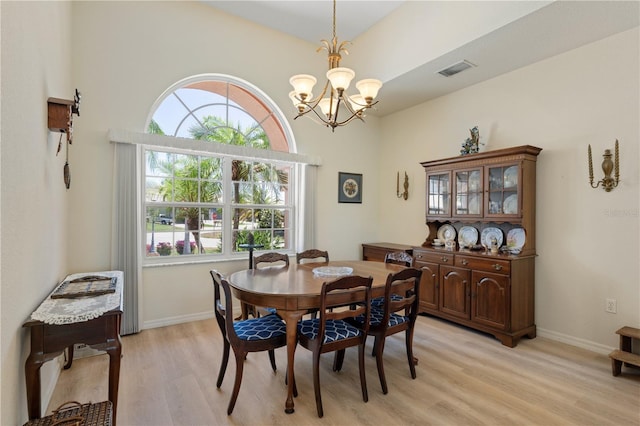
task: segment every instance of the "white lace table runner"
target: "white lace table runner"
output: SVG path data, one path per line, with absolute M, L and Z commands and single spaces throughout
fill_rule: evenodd
M 42 303 L 31 316 L 31 319 L 43 322 L 47 324 L 53 324 L 58 325 L 75 323 L 94 319 L 109 311 L 117 308 L 121 306 L 123 283 L 123 271 L 104 271 L 100 272 L 78 273 L 67 276 L 63 281 L 71 280 L 89 275 L 98 275 L 117 278 L 116 291 L 108 294 L 90 297 L 82 297 L 70 299 L 52 299 L 50 294 Z

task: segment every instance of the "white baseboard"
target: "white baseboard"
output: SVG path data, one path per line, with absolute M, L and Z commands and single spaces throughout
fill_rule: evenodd
M 179 324 L 189 322 L 203 320 L 208 319 L 214 317 L 214 311 L 212 310 L 193 314 L 164 318 L 156 320 L 144 321 L 142 329 L 148 329 L 161 327 Z
M 592 351 L 601 354 L 608 355 L 614 348 L 594 342 L 550 330 L 548 330 L 538 327 L 537 330 L 537 335 L 548 339 L 564 343 Z
M 43 364 L 40 371 L 41 379 L 41 408 L 40 412 L 44 415 L 47 411 L 50 402 L 52 397 L 64 364 L 64 356 L 60 355 L 52 360 L 52 364 L 46 363 Z

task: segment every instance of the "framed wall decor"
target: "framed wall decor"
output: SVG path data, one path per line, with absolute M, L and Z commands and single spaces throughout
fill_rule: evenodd
M 362 203 L 362 174 L 339 172 L 338 195 L 338 203 Z

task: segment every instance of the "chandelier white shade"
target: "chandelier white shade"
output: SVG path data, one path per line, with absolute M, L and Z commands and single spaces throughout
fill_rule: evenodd
M 314 76 L 306 74 L 293 75 L 289 80 L 294 90 L 288 94 L 293 104 L 298 109 L 298 114 L 295 118 L 311 113 L 311 117 L 320 123 L 335 130 L 335 127 L 342 126 L 357 118 L 361 120 L 364 116 L 364 111 L 378 103 L 375 99 L 382 85 L 380 80 L 368 78 L 358 81 L 355 86 L 359 93 L 349 96 L 347 92 L 356 73 L 350 68 L 340 67 L 341 52 L 348 53 L 344 46 L 349 42 L 343 42 L 339 44 L 336 35 L 336 0 L 333 1 L 333 37 L 330 44 L 327 40 L 322 40 L 322 45 L 318 50 L 325 49 L 328 53 L 329 69 L 326 73 L 327 80 L 319 96 L 314 98 L 312 92 L 317 80 Z

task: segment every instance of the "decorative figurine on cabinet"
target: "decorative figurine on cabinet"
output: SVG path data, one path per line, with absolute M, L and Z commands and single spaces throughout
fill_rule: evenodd
M 479 152 L 479 144 L 480 146 L 479 138 L 480 140 L 478 126 L 474 126 L 470 131 L 471 137 L 466 139 L 466 141 L 462 144 L 462 148 L 460 151 L 461 155 L 473 154 Z

